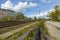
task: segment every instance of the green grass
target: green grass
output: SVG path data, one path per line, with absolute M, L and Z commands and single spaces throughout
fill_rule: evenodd
M 18 37 L 22 35 L 26 30 L 27 32 L 27 28 L 25 28 L 25 29 L 13 34 L 13 35 L 8 38 L 5 39 L 7 40 L 14 40 Z
M 1 38 L 0 36 L 0 40 L 4 40 Z
M 30 32 L 27 36 L 27 38 L 26 36 L 24 40 L 30 40 L 32 36 L 33 37 L 35 34 L 34 30 L 30 31 Z
M 27 38 L 26 36 L 24 40 L 31 40 L 31 38 L 35 39 L 33 38 L 35 35 L 35 31 L 34 30 L 30 31 L 30 32 L 27 36 Z M 40 27 L 41 21 L 40 21 L 34 25 L 36 29 L 37 28 Z
M 9 37 L 1 40 L 14 40 L 18 37 L 20 36 L 25 32 L 33 27 L 34 27 L 35 23 L 34 25 L 29 25 L 31 26 L 26 28 L 23 30 L 18 31 L 20 32 L 15 33 Z
M 54 26 L 59 30 L 60 30 L 60 27 Z
M 55 22 L 60 22 L 60 18 L 59 20 L 55 20 Z
M 49 36 L 49 33 L 47 28 L 45 24 L 44 23 L 44 28 L 45 34 Z

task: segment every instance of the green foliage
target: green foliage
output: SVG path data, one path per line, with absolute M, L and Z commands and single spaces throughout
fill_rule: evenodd
M 13 19 L 14 21 L 13 16 L 6 16 L 2 18 L 1 17 L 0 22 L 6 22 L 13 21 Z
M 55 6 L 54 8 L 55 10 L 50 12 L 50 18 L 53 20 L 60 20 L 58 19 L 60 16 L 60 8 L 59 10 L 60 6 Z
M 19 20 L 24 20 L 25 19 L 26 21 L 26 17 L 22 14 L 18 14 L 17 13 L 16 18 L 13 16 L 8 16 L 10 15 L 0 18 L 0 22 L 8 22 L 16 20 L 14 19 Z
M 56 15 L 55 12 L 51 12 L 50 17 L 52 20 L 55 20 Z
M 32 38 L 35 34 L 35 31 L 34 30 L 30 31 L 30 32 L 27 36 L 27 38 L 26 36 L 24 40 L 31 40 L 31 36 Z
M 35 18 L 34 16 L 34 20 L 37 20 L 36 16 Z
M 4 40 L 1 38 L 0 36 L 0 40 Z
M 16 20 L 22 20 L 26 17 L 22 14 L 17 14 L 16 16 Z
M 39 21 L 41 21 L 41 18 L 36 19 Z
M 13 16 L 7 16 L 7 20 L 9 21 L 13 21 L 14 20 Z

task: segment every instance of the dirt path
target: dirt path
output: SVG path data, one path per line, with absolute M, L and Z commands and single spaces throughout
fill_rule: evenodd
M 59 25 L 53 22 L 50 22 L 50 21 L 46 21 L 46 23 L 45 23 L 48 29 L 49 33 L 50 34 L 51 38 L 50 38 L 51 40 L 60 40 L 60 30 L 57 29 L 55 26 L 58 25 Z M 56 25 L 55 24 L 56 24 Z M 54 26 L 53 26 L 54 25 Z
M 52 25 L 60 28 L 60 22 L 48 21 L 47 22 Z

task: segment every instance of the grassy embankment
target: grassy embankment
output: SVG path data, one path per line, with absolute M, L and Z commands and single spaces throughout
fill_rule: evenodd
M 0 40 L 14 40 L 18 37 L 20 36 L 25 32 L 31 28 L 34 27 L 34 26 L 36 23 L 32 25 L 31 25 L 28 27 L 24 29 L 19 31 L 16 33 L 15 33 L 9 37 L 4 39 L 0 38 Z

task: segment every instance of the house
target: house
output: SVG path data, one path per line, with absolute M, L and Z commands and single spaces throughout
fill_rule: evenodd
M 0 9 L 0 18 L 5 17 L 3 16 L 7 16 L 7 12 L 3 10 Z

